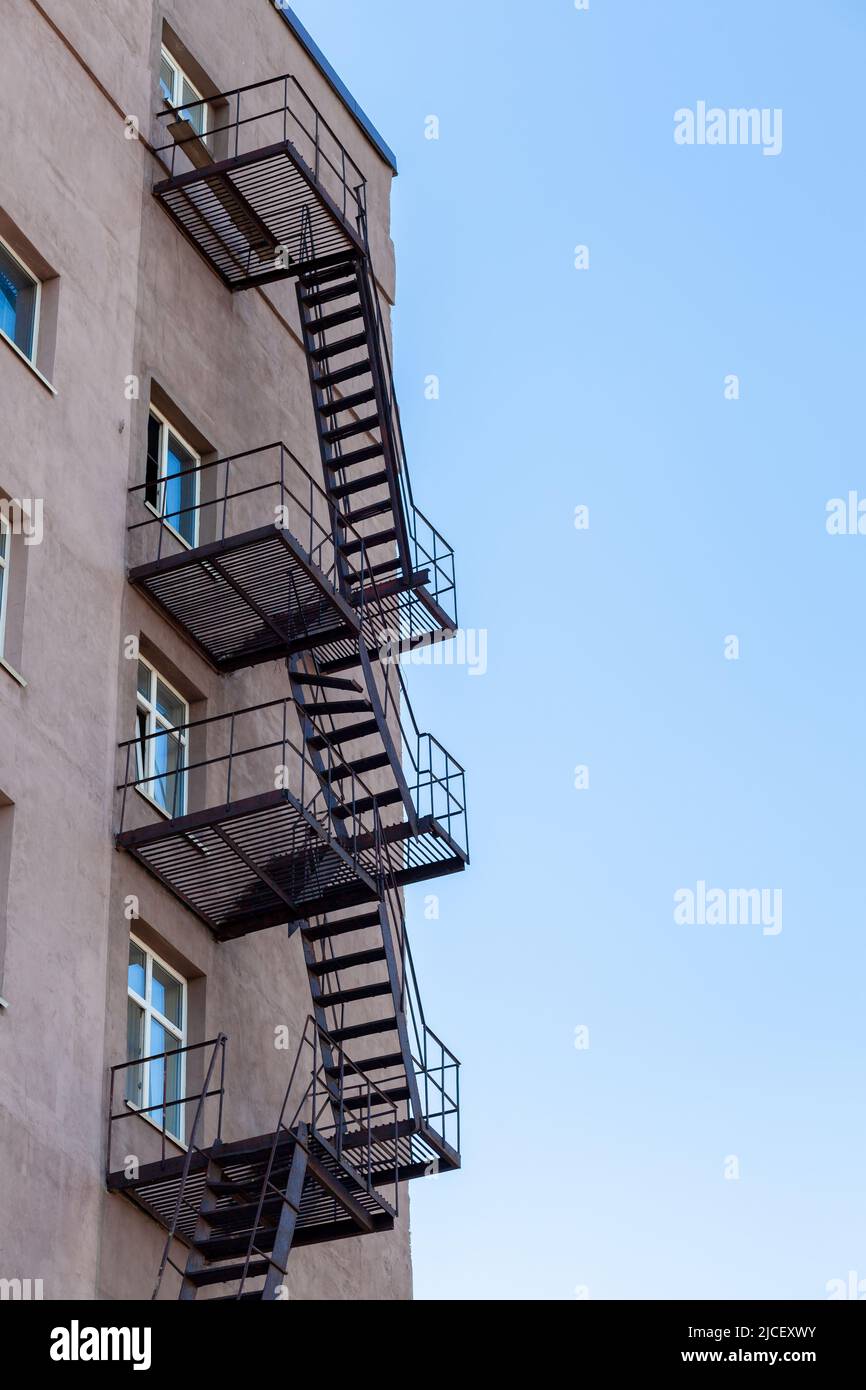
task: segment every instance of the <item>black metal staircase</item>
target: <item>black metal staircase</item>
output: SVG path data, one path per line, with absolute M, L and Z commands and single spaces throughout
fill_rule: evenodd
M 222 1139 L 222 1088 L 212 1078 L 224 1037 L 217 1039 L 201 1091 L 171 1105 L 197 1104 L 185 1155 L 166 1156 L 165 1104 L 161 1156 L 131 1174 L 111 1166 L 112 1124 L 127 1116 L 109 1107 L 108 1182 L 168 1229 L 155 1297 L 170 1266 L 180 1277 L 180 1297 L 273 1300 L 284 1296 L 288 1257 L 295 1246 L 392 1229 L 402 1181 L 460 1167 L 459 1062 L 425 1023 L 400 897 L 403 886 L 464 868 L 468 860 L 463 768 L 415 722 L 397 657 L 419 643 L 451 636 L 457 628 L 453 552 L 413 501 L 386 324 L 370 252 L 364 177 L 294 78 L 288 76 L 211 97 L 207 137 L 199 137 L 179 110 L 159 113 L 171 139 L 155 153 L 163 166 L 153 194 L 232 292 L 295 277 L 301 337 L 308 368 L 324 483 L 314 480 L 282 442 L 203 465 L 183 537 L 166 516 L 138 517 L 130 527 L 130 580 L 222 673 L 284 659 L 292 697 L 190 723 L 183 731 L 184 762 L 175 779 L 193 777 L 200 804 L 147 812 L 146 739 L 128 741 L 118 841 L 224 941 L 282 923 L 299 934 L 314 1007 L 273 1131 L 227 1142 Z M 204 1142 L 205 1106 L 219 1095 L 216 1135 Z M 132 501 L 153 503 L 151 482 L 131 490 Z M 174 1259 L 177 1241 L 187 1249 L 183 1266 Z M 289 782 L 274 785 L 275 760 Z

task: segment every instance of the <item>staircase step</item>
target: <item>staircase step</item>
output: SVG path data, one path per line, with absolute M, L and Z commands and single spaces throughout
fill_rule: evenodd
M 317 288 L 313 290 L 302 292 L 301 301 L 306 307 L 315 308 L 358 292 L 358 282 L 356 278 L 346 280 L 340 284 L 332 284 L 330 288 L 324 290 Z
M 390 1069 L 397 1066 L 403 1067 L 405 1065 L 402 1053 L 398 1052 L 371 1057 L 357 1061 L 346 1059 L 343 1070 L 344 1074 L 348 1073 L 351 1069 L 366 1074 L 380 1070 Z M 327 1076 L 337 1079 L 341 1073 L 340 1065 L 332 1065 L 325 1068 Z
M 312 292 L 319 286 L 325 283 L 329 283 L 335 280 L 352 276 L 357 278 L 357 266 L 353 260 L 346 261 L 323 268 L 302 276 L 302 285 L 304 289 Z
M 347 1041 L 375 1034 L 389 1032 L 396 1032 L 397 1028 L 396 1017 L 369 1021 L 362 1024 L 356 1024 L 341 1028 L 329 1030 L 330 1036 L 337 1042 Z
M 338 764 L 327 773 L 329 780 L 339 781 L 354 775 L 360 776 L 367 772 L 391 765 L 388 753 L 383 751 L 357 760 L 351 763 Z
M 395 1103 L 411 1099 L 411 1093 L 407 1085 L 389 1090 L 381 1089 L 381 1096 L 375 1093 L 371 1097 L 371 1106 L 376 1106 L 377 1102 L 380 1102 L 382 1097 Z M 348 1110 L 359 1110 L 367 1108 L 367 1095 L 355 1095 L 343 1099 L 344 1108 Z
M 372 998 L 391 995 L 392 991 L 390 981 L 384 981 L 342 990 L 338 990 L 328 994 L 321 994 L 313 998 L 314 1005 L 323 1009 L 333 1008 L 342 1005 L 356 1003 Z
M 292 678 L 296 683 L 307 686 L 362 694 L 363 686 L 353 678 L 325 675 L 313 675 L 300 672 L 292 672 Z
M 321 404 L 317 407 L 320 414 L 325 415 L 336 415 L 342 412 L 370 402 L 376 398 L 375 388 L 371 386 L 355 393 Z
M 308 746 L 313 749 L 320 751 L 329 746 L 334 746 L 380 733 L 376 719 L 356 724 L 343 729 L 331 731 L 316 736 L 307 740 Z
M 366 347 L 368 342 L 365 332 L 347 337 L 311 350 L 309 354 L 315 361 L 322 362 L 333 356 Z M 317 380 L 316 385 L 323 384 Z
M 342 807 L 334 808 L 332 814 L 339 819 L 346 819 L 353 815 L 357 816 L 365 814 L 373 809 L 374 802 L 379 807 L 395 804 L 402 801 L 402 796 L 399 788 L 390 788 L 374 796 L 356 798 L 351 807 Z
M 314 385 L 320 389 L 327 389 L 333 386 L 338 385 L 361 375 L 369 373 L 371 369 L 371 364 L 369 358 L 331 372 L 327 372 L 314 378 Z
M 192 1241 L 193 1246 L 208 1260 L 215 1260 L 240 1255 L 245 1256 L 249 1246 L 249 1233 L 241 1233 L 236 1235 L 223 1234 Z M 276 1228 L 257 1231 L 255 1243 L 259 1250 L 268 1251 L 273 1248 L 276 1235 Z
M 306 318 L 305 327 L 310 334 L 318 335 L 340 325 L 363 318 L 363 310 L 359 303 L 318 318 Z
M 322 940 L 381 925 L 378 910 L 360 914 L 353 917 L 324 923 L 314 927 L 307 927 L 302 930 L 302 935 L 308 942 L 317 942 Z
M 255 1222 L 262 1182 L 258 1186 L 258 1194 L 255 1199 L 216 1209 L 205 1214 L 206 1222 L 213 1228 L 234 1228 L 249 1231 Z M 266 1198 L 262 1206 L 262 1217 L 269 1220 L 278 1219 L 282 1204 L 282 1198 L 273 1193 Z
M 346 454 L 336 455 L 326 461 L 327 468 L 333 472 L 340 472 L 355 465 L 383 455 L 383 446 L 380 442 Z
M 362 548 L 368 551 L 380 545 L 396 541 L 396 530 L 392 527 L 385 530 L 372 533 L 368 536 L 343 542 L 339 545 L 339 549 L 346 555 L 360 552 Z
M 353 524 L 373 518 L 391 510 L 391 502 L 390 497 L 358 509 L 343 513 L 343 519 L 348 523 Z
M 377 947 L 369 950 L 357 952 L 341 957 L 327 959 L 308 967 L 310 973 L 318 977 L 332 973 L 382 961 L 386 959 L 386 950 L 382 947 Z
M 337 700 L 330 702 L 304 702 L 299 705 L 300 710 L 305 714 L 314 715 L 330 714 L 337 715 L 359 713 L 369 713 L 371 709 L 369 700 L 363 698 L 355 700 Z
M 401 563 L 398 556 L 394 556 L 392 559 L 378 563 L 372 566 L 367 566 L 366 573 L 374 577 L 382 574 L 389 573 L 400 567 Z
M 327 443 L 334 443 L 361 434 L 368 433 L 378 428 L 380 421 L 378 413 L 373 414 L 354 420 L 344 425 L 331 428 L 324 431 L 323 436 Z
M 331 496 L 341 500 L 354 494 L 372 490 L 388 483 L 388 472 L 381 471 L 334 486 L 329 489 Z
M 221 1266 L 213 1265 L 207 1268 L 190 1272 L 185 1276 L 196 1286 L 211 1285 L 226 1282 L 235 1282 L 243 1277 L 244 1269 L 244 1261 L 238 1263 Z M 268 1273 L 269 1266 L 268 1261 L 261 1259 L 252 1259 L 247 1272 L 247 1278 L 259 1277 Z

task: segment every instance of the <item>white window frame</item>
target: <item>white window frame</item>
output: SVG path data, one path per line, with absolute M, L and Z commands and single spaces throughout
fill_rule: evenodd
M 42 290 L 42 282 L 40 278 L 11 246 L 0 236 L 0 246 L 34 284 L 36 291 L 31 349 L 31 355 L 26 354 L 23 349 L 0 328 L 0 335 L 22 359 L 35 369 L 36 363 L 39 333 Z
M 157 481 L 157 505 L 145 499 L 145 505 L 157 516 L 176 539 L 187 549 L 195 549 L 198 543 L 199 535 L 201 472 L 201 455 L 180 433 L 162 412 L 150 404 L 148 414 L 160 422 L 160 440 Z M 165 509 L 165 487 L 168 480 L 168 453 L 169 433 L 192 455 L 195 462 L 194 485 L 194 535 L 192 543 L 186 539 L 164 515 Z
M 183 83 L 185 82 L 198 101 L 205 104 L 201 107 L 202 115 L 202 131 L 197 134 L 199 139 L 204 141 L 208 133 L 209 125 L 209 108 L 208 101 L 200 90 L 167 47 L 163 43 L 160 54 L 160 68 L 162 61 L 166 61 L 172 70 L 174 77 L 174 89 L 171 101 L 164 97 L 167 106 L 175 110 L 182 116 L 183 112 Z
M 10 566 L 13 532 L 8 520 L 0 513 L 0 535 L 3 539 L 3 544 L 0 548 L 0 573 L 2 573 L 2 587 L 0 587 L 0 659 L 4 657 L 5 643 L 5 631 L 9 584 Z
M 143 1010 L 144 1057 L 150 1057 L 151 1020 L 155 1019 L 171 1037 L 177 1040 L 179 1049 L 186 1047 L 188 1010 L 188 981 L 139 938 L 130 933 L 130 941 L 145 955 L 145 997 L 140 996 L 129 983 L 127 966 L 127 997 Z M 180 1028 L 152 1005 L 152 978 L 154 962 L 181 984 L 181 1014 L 182 1022 Z M 175 1135 L 166 1127 L 166 1136 L 185 1147 L 186 1122 L 185 1106 L 163 1095 L 162 1107 L 164 1121 L 169 1108 L 176 1104 L 180 1117 L 180 1135 Z M 150 1096 L 150 1063 L 141 1061 L 142 1092 L 147 1107 L 156 1103 Z M 185 1095 L 186 1077 L 186 1054 L 182 1053 L 179 1059 L 178 1085 L 180 1098 Z M 162 1132 L 164 1126 L 154 1119 L 154 1111 L 141 1115 Z M 134 1110 L 141 1109 L 128 1099 L 126 1103 Z M 129 1061 L 134 1063 L 136 1059 L 130 1057 Z
M 137 785 L 136 790 L 167 819 L 173 819 L 186 814 L 188 795 L 188 769 L 187 765 L 188 729 L 178 734 L 178 729 L 190 723 L 190 709 L 188 700 L 143 656 L 139 654 L 138 663 L 151 672 L 151 688 L 146 698 L 138 689 L 138 664 L 136 668 L 136 758 L 137 778 L 153 779 L 142 785 Z M 182 752 L 181 763 L 183 770 L 177 773 L 158 774 L 150 751 L 156 748 L 157 741 L 154 736 L 161 732 L 175 733 L 179 740 Z M 161 774 L 164 778 L 179 777 L 181 785 L 181 807 L 172 811 L 164 808 L 148 788 L 152 787 Z M 159 680 L 182 704 L 185 716 L 182 726 L 171 725 L 159 711 L 156 704 L 156 684 Z M 144 765 L 138 727 L 138 714 L 142 709 L 147 713 L 145 753 L 146 767 Z

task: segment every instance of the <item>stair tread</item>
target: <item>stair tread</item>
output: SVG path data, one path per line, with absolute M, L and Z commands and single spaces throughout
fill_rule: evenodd
M 342 412 L 370 402 L 377 397 L 374 386 L 369 386 L 360 391 L 326 402 L 321 403 L 316 407 L 321 415 L 336 415 Z
M 363 965 L 375 963 L 387 959 L 384 947 L 376 947 L 368 950 L 352 953 L 341 957 L 329 958 L 308 967 L 310 973 L 319 977 L 342 970 L 349 970 Z
M 363 448 L 352 452 L 334 456 L 327 460 L 327 468 L 333 472 L 339 472 L 354 465 L 383 455 L 384 449 L 382 443 L 374 443 Z
M 368 550 L 382 544 L 396 541 L 397 535 L 395 528 L 388 528 L 378 532 L 373 532 L 368 536 L 361 538 L 356 538 L 340 543 L 339 548 L 343 553 L 348 554 L 356 553 L 364 549 Z
M 355 419 L 341 426 L 334 426 L 323 431 L 323 436 L 328 443 L 332 443 L 361 434 L 369 432 L 379 427 L 380 419 L 378 412 Z
M 301 301 L 307 308 L 315 308 L 338 300 L 349 295 L 358 293 L 359 285 L 356 277 L 346 279 L 340 284 L 331 284 L 330 288 L 326 289 L 317 288 L 313 290 L 301 292 Z
M 386 980 L 365 985 L 324 993 L 314 997 L 313 1001 L 316 1006 L 325 1009 L 392 994 L 391 982 Z
M 356 510 L 348 511 L 343 514 L 344 520 L 352 524 L 378 516 L 391 509 L 391 502 L 390 497 Z
M 309 674 L 302 672 L 292 672 L 292 679 L 299 684 L 326 689 L 331 689 L 361 694 L 363 690 L 362 684 L 352 678 L 335 676 Z
M 378 1033 L 398 1031 L 396 1017 L 374 1020 L 360 1024 L 356 1024 L 345 1027 L 329 1030 L 331 1036 L 336 1042 L 340 1042 L 359 1038 Z
M 362 1059 L 358 1061 L 346 1059 L 344 1067 L 344 1072 L 351 1068 L 366 1074 L 371 1072 L 405 1065 L 402 1053 L 396 1052 Z M 339 1077 L 341 1068 L 337 1065 L 325 1068 L 327 1076 L 334 1078 Z
M 366 772 L 378 769 L 390 765 L 390 759 L 388 753 L 383 751 L 357 760 L 352 763 L 341 763 L 328 770 L 328 776 L 333 780 L 342 780 L 352 775 L 361 775 Z
M 356 724 L 343 729 L 324 732 L 306 740 L 309 747 L 320 751 L 329 746 L 338 746 L 354 740 L 379 734 L 379 726 L 374 719 Z
M 388 483 L 388 472 L 381 471 L 361 477 L 353 479 L 339 485 L 330 487 L 329 491 L 332 496 L 341 500 L 346 497 L 359 493 L 372 490 Z
M 387 1100 L 395 1103 L 411 1099 L 411 1093 L 408 1085 L 390 1089 L 383 1087 L 376 1088 L 381 1092 L 381 1097 L 377 1094 L 372 1097 L 373 1105 L 383 1097 Z M 367 1108 L 367 1096 L 350 1096 L 344 1098 L 343 1104 L 346 1109 L 357 1110 Z
M 368 358 L 355 363 L 314 377 L 314 385 L 319 389 L 327 389 L 332 386 L 337 385 L 361 375 L 368 374 L 371 370 L 371 362 Z
M 304 713 L 312 715 L 329 714 L 336 715 L 341 714 L 370 713 L 372 706 L 366 698 L 355 699 L 328 702 L 322 701 L 300 702 L 299 709 Z
M 366 333 L 362 333 L 348 336 L 342 339 L 312 349 L 309 355 L 319 362 L 348 351 L 356 350 L 368 346 L 368 341 Z
M 310 334 L 319 335 L 343 324 L 363 318 L 363 310 L 361 304 L 354 304 L 346 308 L 317 318 L 305 317 L 305 327 Z
M 355 799 L 351 807 L 340 807 L 334 808 L 333 813 L 337 818 L 346 819 L 353 815 L 362 815 L 372 810 L 374 802 L 379 807 L 395 804 L 402 801 L 402 794 L 399 788 L 394 787 L 377 794 Z
M 353 917 L 326 923 L 313 927 L 308 926 L 302 930 L 302 936 L 309 941 L 319 941 L 332 936 L 344 935 L 355 931 L 366 930 L 372 927 L 381 925 L 378 910 L 359 914 Z
M 208 1285 L 225 1282 L 233 1282 L 240 1279 L 243 1275 L 244 1269 L 244 1261 L 219 1267 L 214 1265 L 207 1268 L 187 1273 L 186 1278 L 197 1286 Z M 254 1259 L 250 1263 L 247 1273 L 248 1278 L 259 1277 L 267 1273 L 269 1265 L 265 1259 Z

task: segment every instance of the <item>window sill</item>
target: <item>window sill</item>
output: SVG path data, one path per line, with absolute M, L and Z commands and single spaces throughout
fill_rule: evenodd
M 27 680 L 15 670 L 13 666 L 0 655 L 0 667 L 7 672 L 12 679 L 18 683 L 21 687 L 26 689 L 28 685 Z
M 152 1119 L 150 1115 L 142 1113 L 138 1106 L 133 1102 L 126 1098 L 124 1104 L 132 1112 L 139 1115 L 139 1117 L 154 1129 L 158 1134 L 163 1135 L 164 1132 L 162 1126 Z M 172 1145 L 180 1151 L 184 1153 L 188 1152 L 188 1145 L 174 1136 L 169 1132 L 165 1130 L 165 1139 L 167 1143 Z
M 55 396 L 59 393 L 56 389 L 24 353 L 5 333 L 0 330 L 0 338 L 50 393 Z

